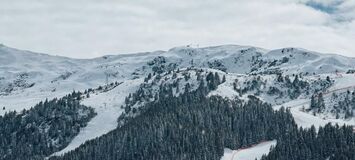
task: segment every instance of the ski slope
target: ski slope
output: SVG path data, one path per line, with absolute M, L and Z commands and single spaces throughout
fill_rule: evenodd
M 249 148 L 242 149 L 236 150 L 232 150 L 227 148 L 224 150 L 224 154 L 221 160 L 251 160 L 260 159 L 264 154 L 267 155 L 270 151 L 271 146 L 276 146 L 277 142 L 278 141 L 275 140 L 271 141 L 263 142 Z
M 60 151 L 53 154 L 52 156 L 58 156 L 73 150 L 78 147 L 86 141 L 103 135 L 116 128 L 117 126 L 117 119 L 124 110 L 120 108 L 124 103 L 125 97 L 127 97 L 129 93 L 135 92 L 143 81 L 143 79 L 137 79 L 133 80 L 128 80 L 123 83 L 119 85 L 115 88 L 107 92 L 90 95 L 90 98 L 83 100 L 82 104 L 94 108 L 97 115 L 89 122 L 87 126 L 81 129 L 79 133 L 71 142 L 67 147 Z
M 355 118 L 350 119 L 346 120 L 342 119 L 336 119 L 331 116 L 330 116 L 319 114 L 315 116 L 311 113 L 305 112 L 302 110 L 309 108 L 311 100 L 309 99 L 295 99 L 297 100 L 290 101 L 283 104 L 274 106 L 273 108 L 277 110 L 281 108 L 282 107 L 289 108 L 291 112 L 294 117 L 296 123 L 304 128 L 308 128 L 312 126 L 313 125 L 317 128 L 321 127 L 319 126 L 324 126 L 329 123 L 341 125 L 350 125 L 355 126 Z M 332 93 L 337 93 L 346 92 L 349 90 L 353 90 L 355 87 L 355 75 L 351 74 L 345 74 L 340 77 L 338 76 L 334 76 L 332 77 L 336 80 L 335 81 L 334 85 L 329 88 L 324 94 L 323 93 L 325 99 L 326 98 L 332 95 Z M 324 77 L 329 75 L 320 75 Z
M 354 118 L 349 120 L 340 119 L 322 118 L 318 116 L 315 116 L 310 113 L 301 111 L 304 108 L 308 108 L 310 104 L 310 100 L 308 99 L 298 99 L 286 103 L 281 105 L 274 106 L 273 108 L 277 110 L 281 108 L 282 107 L 289 108 L 294 118 L 297 125 L 304 128 L 309 128 L 313 125 L 317 128 L 324 126 L 329 123 L 341 125 L 351 125 L 355 126 L 355 120 Z

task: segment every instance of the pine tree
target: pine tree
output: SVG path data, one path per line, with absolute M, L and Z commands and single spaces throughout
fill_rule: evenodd
M 278 74 L 277 79 L 278 82 L 283 83 L 284 81 L 282 74 Z
M 222 83 L 226 82 L 226 76 L 224 75 L 223 74 Z
M 324 111 L 325 107 L 325 105 L 323 95 L 324 94 L 320 93 L 318 95 L 318 103 L 317 101 L 318 113 L 319 113 L 323 111 Z

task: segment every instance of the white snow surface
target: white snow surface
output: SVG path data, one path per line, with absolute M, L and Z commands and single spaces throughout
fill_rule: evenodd
M 330 89 L 330 90 L 334 90 L 341 89 L 348 90 L 348 89 L 350 90 L 355 88 L 355 74 L 339 74 L 338 76 L 334 76 L 335 82 L 336 82 Z
M 249 148 L 236 150 L 232 150 L 227 148 L 225 148 L 223 158 L 222 156 L 221 160 L 251 160 L 260 159 L 264 154 L 267 155 L 270 151 L 271 146 L 276 146 L 277 142 L 278 141 L 275 140 L 271 141 L 263 142 L 254 146 Z
M 218 74 L 220 75 L 220 77 L 224 76 L 226 77 L 226 81 L 218 86 L 216 90 L 210 92 L 208 96 L 213 96 L 217 95 L 226 98 L 233 99 L 239 96 L 238 92 L 236 92 L 233 88 L 233 83 L 236 78 L 239 78 L 243 76 L 244 75 L 230 74 L 232 73 L 227 74 L 222 72 Z
M 305 108 L 309 107 L 310 103 L 310 99 L 298 99 L 286 103 L 281 105 L 274 106 L 273 108 L 277 110 L 281 108 L 281 107 L 290 108 L 290 110 L 294 118 L 297 125 L 304 128 L 309 128 L 313 125 L 317 128 L 324 126 L 329 123 L 341 125 L 351 125 L 355 126 L 355 119 L 348 120 L 340 119 L 333 119 L 327 118 L 329 119 L 318 117 L 320 116 L 315 116 L 310 113 L 302 111 L 303 106 Z
M 114 130 L 117 126 L 117 119 L 124 110 L 120 108 L 124 103 L 124 99 L 131 93 L 135 92 L 143 81 L 142 77 L 141 79 L 129 80 L 126 81 L 115 88 L 107 92 L 95 95 L 95 94 L 91 95 L 90 98 L 83 100 L 82 104 L 94 108 L 97 115 L 89 122 L 87 126 L 81 129 L 79 133 L 71 142 L 67 147 L 60 151 L 53 154 L 52 156 L 58 156 L 63 154 L 78 147 L 86 141 L 100 136 L 107 133 L 112 130 Z
M 74 90 L 83 90 L 105 84 L 107 79 L 108 82 L 123 81 L 134 78 L 145 77 L 155 66 L 159 66 L 162 64 L 166 66 L 175 66 L 178 68 L 187 68 L 193 66 L 199 68 L 209 68 L 225 70 L 230 73 L 234 73 L 243 74 L 252 72 L 257 73 L 269 70 L 280 70 L 286 73 L 312 72 L 321 73 L 333 73 L 337 70 L 343 72 L 355 68 L 355 59 L 336 55 L 322 54 L 297 48 L 287 48 L 274 50 L 270 50 L 249 46 L 227 45 L 201 48 L 183 47 L 178 47 L 165 51 L 160 51 L 122 55 L 112 55 L 91 59 L 74 59 L 63 57 L 30 52 L 7 47 L 2 45 L 0 49 L 0 107 L 6 110 L 0 110 L 0 115 L 13 110 L 19 111 L 33 106 L 46 98 L 50 99 L 63 96 Z M 273 61 L 277 65 L 270 65 Z M 288 61 L 282 61 L 282 59 L 288 59 Z

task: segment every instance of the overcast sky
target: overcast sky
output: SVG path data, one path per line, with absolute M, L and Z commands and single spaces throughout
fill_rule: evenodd
M 167 50 L 172 47 L 192 44 L 200 47 L 214 45 L 232 44 L 256 46 L 271 49 L 286 47 L 299 47 L 326 53 L 336 53 L 355 57 L 355 0 L 0 0 L 0 42 L 11 47 L 45 53 L 80 58 L 89 58 L 109 54 L 129 53 L 160 50 Z

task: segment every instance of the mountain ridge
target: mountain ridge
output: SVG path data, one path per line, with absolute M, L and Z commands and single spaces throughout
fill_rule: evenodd
M 117 81 L 122 81 L 146 76 L 150 73 L 156 72 L 160 73 L 179 68 L 187 68 L 191 67 L 216 69 L 221 71 L 242 74 L 286 74 L 305 73 L 309 74 L 318 73 L 327 73 L 346 72 L 351 69 L 355 69 L 355 58 L 346 57 L 338 55 L 328 54 L 323 54 L 302 49 L 292 48 L 287 48 L 272 50 L 267 50 L 260 48 L 248 46 L 233 45 L 215 46 L 200 48 L 193 48 L 188 46 L 180 47 L 176 47 L 166 51 L 145 52 L 132 54 L 116 55 L 111 55 L 90 59 L 75 59 L 59 56 L 54 56 L 46 54 L 20 50 L 1 45 L 0 50 L 0 80 L 0 95 L 5 96 L 12 93 L 17 94 L 30 94 L 25 91 L 34 88 L 32 92 L 40 90 L 44 92 L 61 92 L 57 90 L 63 89 L 60 95 L 72 90 L 82 90 Z
M 294 49 L 301 50 L 306 52 L 310 52 L 331 56 L 342 56 L 340 57 L 355 59 L 355 54 L 354 57 L 342 55 L 338 53 L 327 53 L 310 50 L 305 48 L 297 47 L 292 47 L 292 46 L 280 48 L 270 49 L 248 45 L 227 44 L 223 45 L 215 45 L 203 47 L 194 47 L 189 45 L 173 47 L 167 50 L 159 50 L 137 52 L 121 53 L 110 53 L 100 56 L 89 58 L 76 58 L 68 56 L 63 56 L 54 54 L 50 54 L 39 52 L 35 52 L 30 50 L 22 49 L 17 48 L 6 45 L 2 43 L 0 43 L 0 50 L 2 49 L 6 49 L 15 50 L 21 52 L 28 52 L 26 53 L 45 55 L 55 57 L 59 57 L 72 59 L 79 60 L 88 60 L 99 59 L 104 57 L 121 56 L 125 57 L 126 56 L 133 56 L 144 55 L 152 53 L 156 53 L 169 52 L 178 49 L 186 48 L 201 49 L 211 49 L 215 48 L 232 46 L 233 47 L 256 48 L 262 50 L 264 50 L 268 52 L 273 51 L 287 49 L 293 48 Z

